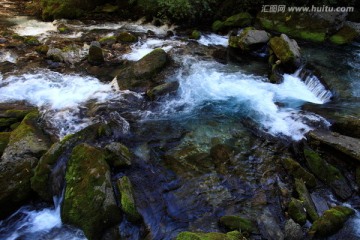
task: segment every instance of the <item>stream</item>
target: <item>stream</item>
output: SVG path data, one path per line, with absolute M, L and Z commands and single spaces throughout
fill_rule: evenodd
M 327 117 L 333 113 L 348 113 L 360 117 L 360 43 L 342 47 L 321 47 L 308 44 L 300 45 L 306 61 L 320 67 L 328 86 L 324 86 L 316 75 L 311 75 L 304 79 L 300 76 L 301 69 L 292 74 L 285 74 L 282 84 L 271 84 L 267 77 L 267 61 L 257 61 L 218 63 L 207 53 L 214 49 L 226 50 L 228 37 L 211 33 L 203 33 L 199 40 L 184 40 L 184 36 L 176 32 L 176 26 L 165 25 L 157 27 L 142 20 L 135 22 L 107 22 L 58 20 L 53 22 L 43 22 L 23 16 L 15 16 L 10 4 L 0 16 L 0 28 L 8 28 L 20 36 L 36 36 L 40 42 L 48 44 L 75 44 L 79 46 L 71 59 L 84 58 L 89 48 L 89 41 L 84 41 L 94 35 L 98 37 L 113 36 L 116 31 L 125 30 L 140 35 L 138 42 L 131 44 L 123 54 L 107 57 L 121 61 L 137 61 L 157 47 L 168 52 L 177 66 L 175 70 L 166 76 L 166 82 L 179 81 L 179 88 L 177 93 L 160 98 L 157 102 L 148 103 L 144 94 L 128 91 L 117 91 L 107 82 L 73 68 L 69 72 L 50 69 L 43 66 L 21 68 L 0 75 L 0 103 L 22 103 L 39 108 L 48 133 L 61 139 L 97 122 L 118 121 L 123 126 L 121 138 L 135 154 L 134 164 L 126 173 L 133 183 L 139 211 L 143 217 L 145 226 L 153 239 L 174 239 L 180 231 L 192 231 L 216 232 L 221 230 L 217 224 L 219 217 L 240 212 L 244 215 L 258 220 L 261 232 L 268 232 L 272 225 L 267 225 L 262 222 L 277 222 L 280 227 L 285 220 L 278 195 L 278 186 L 290 187 L 274 163 L 281 152 L 282 147 L 302 140 L 308 131 L 319 128 L 327 129 L 331 124 Z M 50 205 L 37 199 L 23 206 L 6 219 L 0 221 L 0 239 L 86 239 L 82 231 L 61 221 L 60 212 L 62 197 L 54 195 L 54 204 Z M 236 155 L 222 165 L 208 160 L 206 153 L 219 143 L 234 146 Z M 360 210 L 360 198 L 355 195 L 345 202 L 340 201 L 323 185 L 312 194 L 323 202 L 350 206 L 356 210 Z M 360 239 L 360 215 L 357 211 L 342 230 L 328 239 Z M 124 219 L 118 227 L 123 239 L 145 239 L 144 230 Z M 20 64 L 25 55 L 11 49 L 0 48 L 0 62 Z M 67 34 L 59 34 L 56 27 L 63 22 L 73 30 Z M 113 174 L 112 181 L 126 174 L 122 170 Z M 252 239 L 264 239 L 261 234 L 255 234 Z M 105 111 L 92 112 L 94 105 Z M 197 160 L 191 158 L 192 154 L 198 156 Z

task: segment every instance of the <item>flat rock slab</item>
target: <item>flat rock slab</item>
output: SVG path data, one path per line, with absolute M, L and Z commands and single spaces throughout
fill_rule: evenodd
M 314 130 L 316 131 L 311 131 L 308 135 L 310 142 L 319 141 L 323 144 L 335 149 L 355 159 L 360 162 L 360 139 L 350 137 L 338 134 L 338 133 L 328 131 L 320 130 Z

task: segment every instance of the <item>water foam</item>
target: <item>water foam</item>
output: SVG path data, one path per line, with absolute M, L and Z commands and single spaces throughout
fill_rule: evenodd
M 201 44 L 207 46 L 214 45 L 218 45 L 226 47 L 228 46 L 228 38 L 229 37 L 220 35 L 212 33 L 210 34 L 203 34 L 198 41 Z
M 67 75 L 49 71 L 41 71 L 33 74 L 26 74 L 19 76 L 12 76 L 5 79 L 1 82 L 0 88 L 1 102 L 26 101 L 40 108 L 45 116 L 49 118 L 49 122 L 58 128 L 60 137 L 73 133 L 85 127 L 91 123 L 91 119 L 84 117 L 80 117 L 82 107 L 88 100 L 95 100 L 98 102 L 105 102 L 111 99 L 115 99 L 119 96 L 113 92 L 110 85 L 101 83 L 98 79 L 88 76 L 74 75 Z
M 132 51 L 129 53 L 122 55 L 122 58 L 127 60 L 136 61 L 140 59 L 144 56 L 149 53 L 156 48 L 161 48 L 167 52 L 174 48 L 174 47 L 178 47 L 185 44 L 185 42 L 183 42 L 175 40 L 163 40 L 157 39 L 149 38 L 144 42 L 139 42 L 131 46 Z
M 51 32 L 56 32 L 57 28 L 53 22 L 44 22 L 33 19 L 27 18 L 29 17 L 19 16 L 20 17 L 15 17 L 8 20 L 16 24 L 12 29 L 14 32 L 22 36 L 40 36 L 44 37 L 44 35 L 48 35 Z
M 17 59 L 17 55 L 16 55 L 13 53 L 9 51 L 0 51 L 0 62 L 4 62 L 6 61 L 14 63 L 16 63 Z
M 180 108 L 187 113 L 198 109 L 202 106 L 210 104 L 220 105 L 220 111 L 234 112 L 245 117 L 249 117 L 257 121 L 264 130 L 274 135 L 284 135 L 296 140 L 302 139 L 305 133 L 312 129 L 307 123 L 313 121 L 325 121 L 320 117 L 313 114 L 306 114 L 301 112 L 297 107 L 305 102 L 310 102 L 318 104 L 323 103 L 321 99 L 317 98 L 306 86 L 302 80 L 294 76 L 286 75 L 283 83 L 278 85 L 268 83 L 265 78 L 258 76 L 243 74 L 240 69 L 233 69 L 213 62 L 199 61 L 189 58 L 184 60 L 186 67 L 175 76 L 180 81 L 179 98 L 177 99 L 168 101 L 163 111 L 166 114 L 177 114 Z M 285 106 L 277 104 L 280 103 Z

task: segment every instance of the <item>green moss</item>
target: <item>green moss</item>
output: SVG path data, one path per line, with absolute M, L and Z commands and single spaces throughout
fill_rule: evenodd
M 189 39 L 193 39 L 197 40 L 200 39 L 201 35 L 201 32 L 197 31 L 198 30 L 193 30 L 190 36 L 189 35 Z
M 80 144 L 73 149 L 71 156 L 68 162 L 68 166 L 65 177 L 66 181 L 66 186 L 61 214 L 64 222 L 72 224 L 81 228 L 88 239 L 99 239 L 104 230 L 119 222 L 120 218 L 120 212 L 116 205 L 110 180 L 110 170 L 105 160 L 105 156 L 104 152 L 86 144 Z
M 34 111 L 34 109 L 30 110 L 21 110 L 13 109 L 11 110 L 6 110 L 4 113 L 5 116 L 11 118 L 15 118 L 21 121 L 27 114 L 33 111 Z
M 214 32 L 218 32 L 222 30 L 224 27 L 224 23 L 222 21 L 218 20 L 216 21 L 212 24 L 212 29 Z
M 10 133 L 8 132 L 0 132 L 0 158 L 8 144 L 10 136 Z
M 352 28 L 348 26 L 344 26 L 343 28 L 338 31 L 340 32 L 338 32 L 329 38 L 329 40 L 333 43 L 338 45 L 347 44 L 351 43 L 358 35 L 358 33 Z
M 250 25 L 252 21 L 252 17 L 249 13 L 245 12 L 244 12 L 232 16 L 228 18 L 224 21 L 224 26 L 227 27 L 244 27 Z
M 320 43 L 325 41 L 326 35 L 326 33 L 324 32 L 311 32 L 302 30 L 298 32 L 298 35 L 294 35 L 294 37 L 298 37 L 304 40 L 315 42 L 316 42 Z
M 284 159 L 283 160 L 283 165 L 288 172 L 295 178 L 302 179 L 308 187 L 312 188 L 316 186 L 316 180 L 314 176 L 303 168 L 299 163 L 294 160 L 290 158 L 286 158 Z
M 46 55 L 49 49 L 49 46 L 45 45 L 39 45 L 41 46 L 37 46 L 35 49 L 35 51 L 41 54 L 42 54 Z
M 304 225 L 306 222 L 306 212 L 302 202 L 300 200 L 296 199 L 293 198 L 289 204 L 288 209 L 289 216 L 297 223 L 301 225 Z
M 66 34 L 71 32 L 71 31 L 65 24 L 61 24 L 57 27 L 57 31 L 58 30 L 60 34 Z
M 295 61 L 295 57 L 292 51 L 290 51 L 289 47 L 281 37 L 272 37 L 269 42 L 270 46 L 276 55 L 281 61 L 283 63 L 293 62 Z
M 30 36 L 27 37 L 26 36 L 24 40 L 23 40 L 25 44 L 35 46 L 41 45 L 40 44 L 39 40 L 35 37 L 31 36 Z
M 116 12 L 119 8 L 119 6 L 113 5 L 106 3 L 108 4 L 106 4 L 102 7 L 101 11 L 107 13 L 111 13 Z
M 37 111 L 33 111 L 29 113 L 28 113 L 23 120 L 19 126 L 12 132 L 10 140 L 10 143 L 14 143 L 24 138 L 28 135 L 31 135 L 37 132 L 38 130 L 34 128 L 34 124 L 35 125 L 37 121 L 39 116 L 39 112 Z
M 19 121 L 15 118 L 0 118 L 0 130 L 1 128 L 4 129 L 9 128 L 11 125 Z
M 252 221 L 238 216 L 224 216 L 220 218 L 219 223 L 223 226 L 228 230 L 232 231 L 237 230 L 241 232 L 244 232 L 251 233 L 255 231 L 256 231 L 256 227 Z
M 120 198 L 119 200 L 121 204 L 121 207 L 124 212 L 127 216 L 129 220 L 133 222 L 137 222 L 141 221 L 142 218 L 140 214 L 138 213 L 133 193 L 133 188 L 129 178 L 125 176 L 124 176 L 117 181 L 117 185 L 120 193 Z
M 99 38 L 99 43 L 102 44 L 108 44 L 115 43 L 117 39 L 115 36 L 107 36 L 109 37 L 104 37 L 100 39 Z
M 299 198 L 302 202 L 304 207 L 305 207 L 308 217 L 309 215 L 310 220 L 314 221 L 318 219 L 318 216 L 314 203 L 313 203 L 309 193 L 303 180 L 299 179 L 295 179 L 295 187 L 297 192 L 299 196 Z
M 223 233 L 218 233 L 214 232 L 210 233 L 206 233 L 196 232 L 198 233 L 192 232 L 181 232 L 176 238 L 176 240 L 243 240 L 247 239 L 239 232 L 237 231 L 233 231 L 225 234 Z
M 137 41 L 137 37 L 134 35 L 128 32 L 121 32 L 117 37 L 117 41 L 125 43 L 130 43 L 135 42 Z
M 17 34 L 13 34 L 12 37 L 12 39 L 19 40 L 23 41 L 23 40 L 26 38 Z
M 324 212 L 324 213 L 319 219 L 315 221 L 309 231 L 310 236 L 311 235 L 315 235 L 317 237 L 326 237 L 331 235 L 335 233 L 342 228 L 342 227 L 348 218 L 355 212 L 354 210 L 347 207 L 340 206 L 336 206 Z

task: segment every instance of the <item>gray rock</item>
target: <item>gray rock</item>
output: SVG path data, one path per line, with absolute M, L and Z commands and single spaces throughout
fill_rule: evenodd
M 273 214 L 267 209 L 265 209 L 263 213 L 258 219 L 258 227 L 259 225 L 261 235 L 268 239 L 275 240 L 283 240 L 284 238 L 284 234 L 281 229 L 278 222 L 275 218 Z
M 104 58 L 101 46 L 99 42 L 95 41 L 92 41 L 90 45 L 88 57 L 88 62 L 92 65 L 99 65 L 103 63 L 104 62 Z
M 179 83 L 176 81 L 172 82 L 170 82 L 162 84 L 151 89 L 147 91 L 147 94 L 149 98 L 153 100 L 158 98 L 164 95 L 177 91 L 177 90 L 179 87 Z
M 269 42 L 271 48 L 276 56 L 281 62 L 282 65 L 286 68 L 293 69 L 291 70 L 295 69 L 299 67 L 301 63 L 301 59 L 300 48 L 295 40 L 291 39 L 286 35 L 282 33 L 280 37 L 275 37 L 271 38 Z
M 50 48 L 47 53 L 47 57 L 55 62 L 64 62 L 64 58 L 63 54 L 61 50 L 57 48 Z
M 291 219 L 290 219 L 286 221 L 285 226 L 285 239 L 288 240 L 299 240 L 304 239 L 304 234 L 300 225 L 296 223 Z
M 255 30 L 249 29 L 251 30 L 245 30 L 238 36 L 231 36 L 229 39 L 229 45 L 232 47 L 237 47 L 245 51 L 250 50 L 254 47 L 259 45 L 260 44 L 264 44 L 268 42 L 270 38 L 269 39 L 270 34 L 263 30 Z

